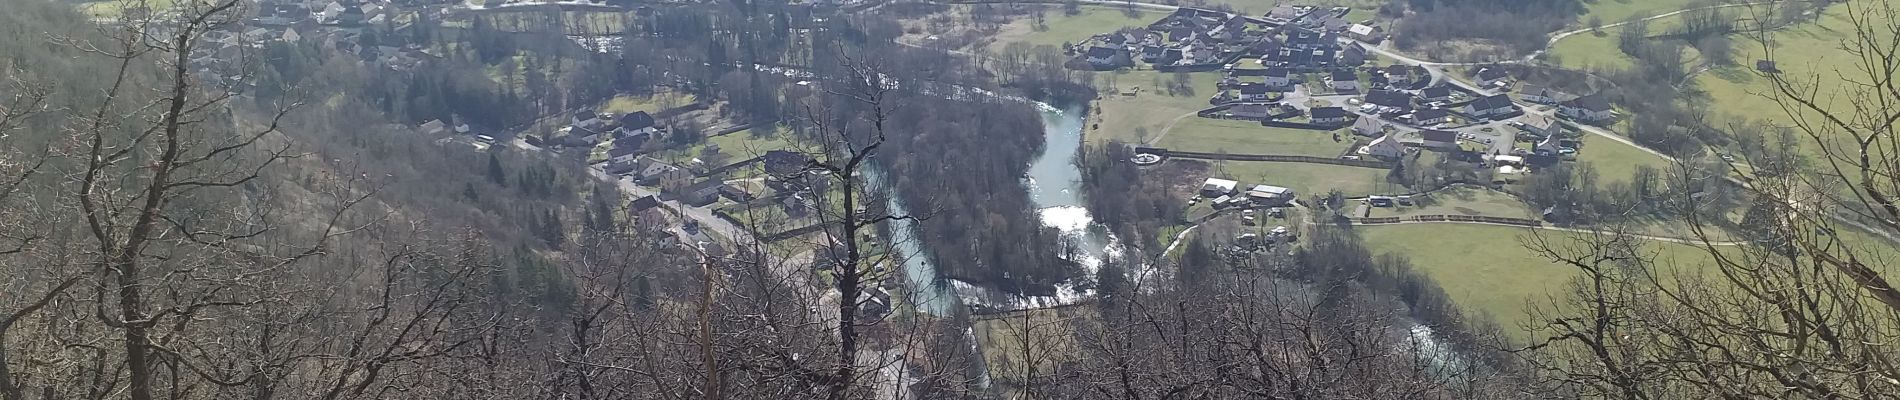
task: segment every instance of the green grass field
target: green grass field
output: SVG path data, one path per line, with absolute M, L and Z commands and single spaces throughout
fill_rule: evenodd
M 1581 27 L 1593 16 L 1597 17 L 1605 24 L 1621 22 L 1639 15 L 1656 15 L 1680 10 L 1690 6 L 1695 0 L 1595 0 L 1595 3 L 1586 3 L 1587 14 L 1578 19 L 1577 25 Z
M 1803 24 L 1772 32 L 1771 39 L 1778 68 L 1785 77 L 1813 85 L 1822 99 L 1832 98 L 1837 106 L 1846 106 L 1844 96 L 1828 96 L 1847 88 L 1841 73 L 1864 82 L 1866 75 L 1857 69 L 1858 58 L 1842 49 L 1840 41 L 1853 33 L 1853 25 L 1847 18 L 1847 7 L 1867 7 L 1858 3 L 1830 6 L 1818 24 Z M 1735 43 L 1738 53 L 1735 58 L 1740 65 L 1699 75 L 1696 82 L 1715 111 L 1726 114 L 1770 121 L 1789 121 L 1788 115 L 1774 99 L 1772 82 L 1752 69 L 1755 60 L 1767 58 L 1761 42 L 1736 37 Z M 1874 17 L 1874 23 L 1886 24 L 1884 17 Z
M 103 1 L 82 2 L 77 4 L 78 9 L 82 13 L 95 18 L 117 18 L 128 8 L 144 7 L 153 11 L 164 11 L 175 5 L 177 0 L 107 0 Z
M 1103 90 L 1103 96 L 1095 105 L 1096 115 L 1089 117 L 1090 126 L 1087 135 L 1090 141 L 1103 143 L 1113 138 L 1131 142 L 1157 137 L 1173 121 L 1179 117 L 1183 123 L 1199 118 L 1192 113 L 1210 107 L 1208 99 L 1216 93 L 1219 73 L 1193 73 L 1188 75 L 1192 82 L 1193 93 L 1177 93 L 1171 95 L 1162 89 L 1175 75 L 1150 71 L 1117 71 L 1097 74 L 1098 81 L 1113 79 L 1115 88 L 1122 89 L 1139 86 L 1142 90 L 1135 96 L 1121 96 L 1116 94 L 1117 90 Z
M 666 94 L 645 97 L 623 94 L 610 99 L 601 105 L 599 111 L 607 113 L 620 114 L 642 111 L 653 113 L 672 106 L 685 105 L 697 101 L 696 96 L 690 95 L 678 96 L 668 99 Z
M 1248 154 L 1303 155 L 1321 157 L 1336 157 L 1351 144 L 1352 135 L 1328 131 L 1267 127 L 1252 121 L 1211 119 L 1196 117 L 1188 117 L 1175 125 L 1157 145 L 1165 148 L 1190 151 Z
M 1548 303 L 1551 296 L 1561 295 L 1568 280 L 1578 273 L 1573 267 L 1561 266 L 1522 246 L 1520 239 L 1530 233 L 1529 229 L 1495 226 L 1452 224 L 1413 224 L 1403 225 L 1357 227 L 1368 247 L 1376 252 L 1401 254 L 1409 257 L 1418 271 L 1432 278 L 1458 304 L 1471 314 L 1487 314 L 1496 319 L 1506 331 L 1520 339 L 1524 333 L 1520 327 L 1530 322 L 1529 305 L 1536 303 Z M 1686 245 L 1658 243 L 1649 248 L 1661 259 L 1683 265 L 1696 265 L 1708 259 L 1707 254 Z M 1556 238 L 1570 233 L 1546 231 L 1541 234 Z
M 1617 48 L 1617 36 L 1622 27 L 1603 28 L 1600 32 L 1588 32 L 1569 36 L 1559 41 L 1549 49 L 1545 59 L 1563 67 L 1575 69 L 1617 69 L 1630 68 L 1634 62 L 1632 58 Z M 1680 15 L 1653 20 L 1648 23 L 1648 31 L 1653 35 L 1661 34 L 1677 28 L 1682 22 Z M 1688 46 L 1683 46 L 1684 63 L 1692 67 L 1700 62 L 1696 50 Z
M 1459 187 L 1435 192 L 1427 196 L 1414 196 L 1415 206 L 1372 208 L 1370 217 L 1399 217 L 1423 215 L 1462 215 L 1519 218 L 1535 218 L 1537 214 L 1521 201 L 1509 195 L 1495 191 L 1479 188 Z
M 786 129 L 781 128 L 777 131 L 764 134 L 756 134 L 748 130 L 707 138 L 708 143 L 719 145 L 721 152 L 731 155 L 737 159 L 743 159 L 755 157 L 763 154 L 768 151 L 786 149 L 792 146 Z
M 1665 159 L 1625 144 L 1593 134 L 1586 134 L 1581 137 L 1583 145 L 1577 156 L 1577 163 L 1588 163 L 1597 173 L 1599 184 L 1607 184 L 1613 182 L 1627 182 L 1638 165 L 1645 165 L 1664 172 L 1672 168 L 1672 164 Z
M 1079 43 L 1097 34 L 1113 32 L 1125 27 L 1144 27 L 1165 15 L 1164 13 L 1138 10 L 1131 14 L 1121 8 L 1107 7 L 1081 7 L 1081 13 L 1073 16 L 1063 14 L 1059 9 L 1049 11 L 1046 16 L 1044 29 L 1035 29 L 1032 18 L 1020 18 L 1005 25 L 997 34 L 989 50 L 998 52 L 1009 43 L 1021 42 L 1033 45 L 1047 45 L 1058 46 L 1064 43 Z
M 1293 189 L 1301 196 L 1322 195 L 1336 189 L 1348 196 L 1362 196 L 1377 193 L 1386 193 L 1401 190 L 1395 185 L 1385 183 L 1386 170 L 1380 169 L 1318 164 L 1236 161 L 1210 161 L 1210 175 L 1239 181 L 1245 186 L 1263 184 L 1287 187 Z

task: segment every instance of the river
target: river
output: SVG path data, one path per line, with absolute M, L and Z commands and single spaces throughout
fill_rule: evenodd
M 1035 103 L 1042 117 L 1045 142 L 1044 151 L 1030 165 L 1023 182 L 1031 196 L 1042 224 L 1059 231 L 1066 247 L 1064 257 L 1083 266 L 1087 274 L 1058 285 L 1055 296 L 1022 296 L 1003 293 L 988 287 L 950 280 L 948 287 L 940 284 L 934 267 L 914 236 L 915 230 L 910 221 L 894 221 L 890 227 L 897 250 L 905 262 L 905 273 L 913 290 L 911 300 L 924 312 L 940 315 L 954 305 L 972 305 L 994 310 L 1003 309 L 1012 310 L 1061 306 L 1086 300 L 1094 294 L 1084 282 L 1091 281 L 1104 260 L 1121 254 L 1120 242 L 1102 226 L 1096 223 L 1084 205 L 1079 170 L 1073 162 L 1083 143 L 1083 113 L 1078 110 L 1063 110 L 1040 103 Z M 893 195 L 889 208 L 897 215 L 907 212 Z M 873 179 L 882 179 L 881 174 L 873 174 Z

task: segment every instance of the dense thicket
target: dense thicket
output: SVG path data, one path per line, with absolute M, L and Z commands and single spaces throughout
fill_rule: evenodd
M 1160 227 L 1183 222 L 1185 203 L 1167 188 L 1154 184 L 1152 179 L 1143 179 L 1141 170 L 1131 162 L 1134 150 L 1129 144 L 1116 140 L 1100 145 L 1087 145 L 1078 153 L 1076 163 L 1080 169 L 1082 181 L 1087 192 L 1085 198 L 1092 216 L 1099 222 L 1114 229 L 1120 238 L 1145 238 L 1137 247 L 1145 249 L 1161 249 L 1158 234 Z
M 1395 40 L 1398 45 L 1409 48 L 1428 48 L 1441 53 L 1439 57 L 1471 57 L 1486 58 L 1478 54 L 1452 54 L 1464 51 L 1456 46 L 1446 46 L 1446 41 L 1465 41 L 1497 44 L 1511 51 L 1505 54 L 1492 54 L 1503 56 L 1522 54 L 1542 49 L 1547 43 L 1549 33 L 1567 24 L 1583 11 L 1582 4 L 1575 0 L 1549 0 L 1527 1 L 1505 0 L 1411 0 L 1407 3 L 1412 12 L 1396 24 Z

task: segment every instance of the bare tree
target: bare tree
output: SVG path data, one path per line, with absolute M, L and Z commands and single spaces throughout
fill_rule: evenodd
M 1613 228 L 1597 235 L 1532 238 L 1529 244 L 1547 257 L 1582 272 L 1572 289 L 1539 314 L 1534 340 L 1523 354 L 1555 393 L 1587 397 L 1628 398 L 1887 398 L 1900 389 L 1895 347 L 1900 331 L 1900 297 L 1891 284 L 1893 232 L 1900 227 L 1900 211 L 1891 200 L 1900 192 L 1900 138 L 1896 138 L 1891 122 L 1900 118 L 1900 88 L 1889 77 L 1900 61 L 1893 51 L 1894 7 L 1879 2 L 1843 5 L 1854 27 L 1840 43 L 1850 62 L 1848 69 L 1804 75 L 1788 71 L 1762 73 L 1773 89 L 1760 94 L 1780 104 L 1812 160 L 1798 163 L 1799 149 L 1778 151 L 1765 143 L 1788 143 L 1773 129 L 1735 129 L 1766 137 L 1737 139 L 1754 149 L 1728 167 L 1731 180 L 1753 198 L 1743 243 L 1726 243 L 1718 232 L 1733 224 L 1706 210 L 1702 192 L 1686 192 L 1664 202 L 1680 210 L 1695 234 L 1693 257 L 1673 259 Z M 1777 52 L 1763 27 L 1756 36 L 1771 61 Z M 1702 166 L 1683 162 L 1678 171 L 1702 170 Z M 1768 168 L 1743 168 L 1750 161 Z

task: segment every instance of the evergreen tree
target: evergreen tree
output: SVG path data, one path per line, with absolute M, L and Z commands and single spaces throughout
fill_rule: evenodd
M 646 275 L 640 275 L 635 278 L 633 291 L 634 299 L 634 304 L 638 309 L 645 310 L 650 310 L 654 304 L 652 284 L 650 278 Z

